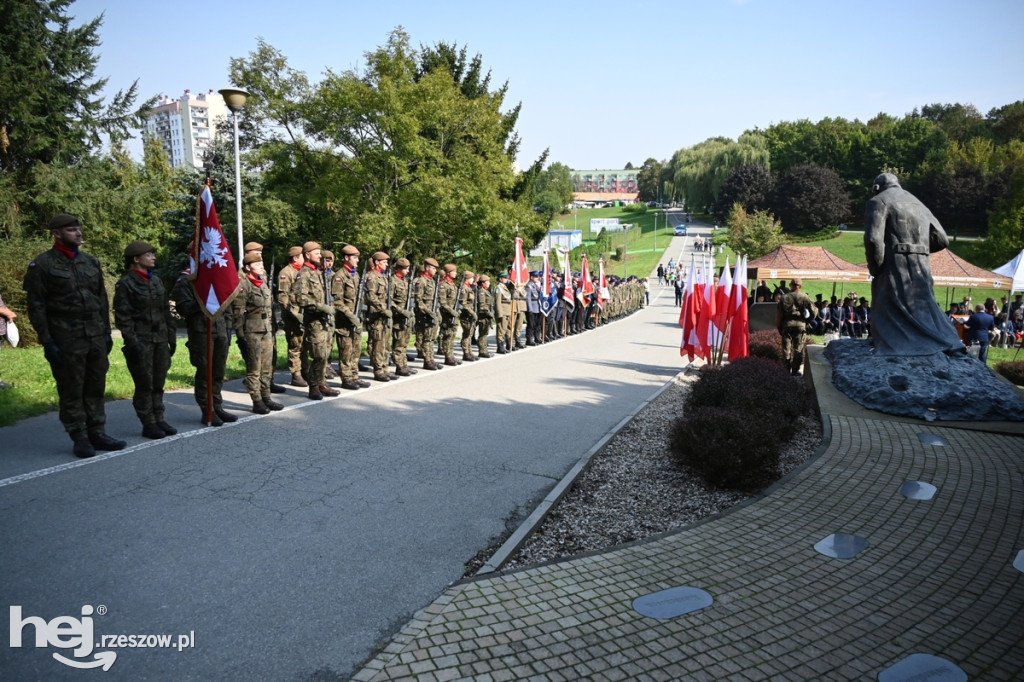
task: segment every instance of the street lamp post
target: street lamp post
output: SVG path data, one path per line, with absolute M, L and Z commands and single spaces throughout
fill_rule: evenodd
M 234 156 L 236 191 L 236 213 L 238 248 L 238 266 L 241 267 L 244 254 L 243 247 L 242 205 L 241 198 L 240 165 L 238 123 L 238 114 L 244 105 L 249 93 L 240 89 L 226 88 L 218 91 L 225 101 L 225 103 L 232 113 L 234 137 Z
M 656 210 L 654 213 L 654 250 L 657 251 L 657 222 L 658 214 Z

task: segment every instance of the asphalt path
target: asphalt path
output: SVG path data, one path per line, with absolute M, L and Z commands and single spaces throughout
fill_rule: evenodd
M 108 405 L 108 432 L 130 441 L 127 450 L 77 461 L 54 413 L 0 429 L 0 591 L 8 607 L 21 606 L 21 618 L 40 617 L 54 630 L 54 618 L 65 617 L 65 644 L 79 621 L 92 624 L 95 647 L 76 656 L 72 648 L 36 645 L 36 625 L 22 625 L 22 647 L 10 647 L 8 618 L 0 651 L 0 679 L 80 679 L 84 673 L 54 659 L 54 652 L 76 662 L 90 662 L 107 650 L 118 655 L 103 679 L 226 679 L 322 680 L 346 678 L 415 613 L 462 576 L 464 563 L 529 511 L 588 450 L 680 370 L 678 315 L 670 288 L 660 286 L 652 279 L 652 305 L 626 318 L 581 335 L 472 364 L 429 372 L 313 404 L 294 388 L 282 398 L 287 410 L 260 418 L 244 411 L 251 405 L 237 381 L 226 384 L 226 406 L 247 417 L 219 428 L 199 428 L 199 412 L 189 392 L 169 394 L 168 421 L 183 429 L 179 435 L 158 441 L 144 441 L 128 400 Z M 110 647 L 109 635 L 172 635 L 172 647 Z M 675 238 L 668 254 L 681 252 L 687 240 Z

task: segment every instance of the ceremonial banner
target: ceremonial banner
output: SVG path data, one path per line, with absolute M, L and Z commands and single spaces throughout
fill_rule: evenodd
M 230 302 L 236 293 L 240 283 L 237 267 L 226 241 L 217 216 L 209 186 L 205 186 L 198 196 L 197 203 L 197 224 L 193 241 L 189 251 L 190 273 L 189 278 L 202 308 L 210 318 L 216 318 Z
M 554 307 L 552 302 L 557 301 L 557 297 L 552 295 L 553 293 L 552 280 L 549 259 L 549 253 L 546 249 L 543 253 L 543 265 L 541 287 L 540 307 L 543 315 L 548 316 Z
M 529 273 L 523 251 L 523 243 L 521 238 L 515 237 L 515 246 L 514 259 L 510 273 L 510 279 L 515 286 L 524 286 L 529 280 Z

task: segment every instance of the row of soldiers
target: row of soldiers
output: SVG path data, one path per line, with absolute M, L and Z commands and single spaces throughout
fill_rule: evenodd
M 423 360 L 423 369 L 433 371 L 489 357 L 488 335 L 494 327 L 498 355 L 545 341 L 536 315 L 541 315 L 539 281 L 540 273 L 531 273 L 531 281 L 525 288 L 512 285 L 507 272 L 499 274 L 494 288 L 490 276 L 465 270 L 460 277 L 454 264 L 441 265 L 432 257 L 413 270 L 407 258 L 398 258 L 392 266 L 389 254 L 379 251 L 371 256 L 359 275 L 360 251 L 349 244 L 342 249 L 340 263 L 316 241 L 289 250 L 289 264 L 277 275 L 277 300 L 288 348 L 288 364 L 292 386 L 307 387 L 310 400 L 339 394 L 337 390 L 327 385 L 331 350 L 338 342 L 341 389 L 356 390 L 371 385 L 358 376 L 362 330 L 367 331 L 367 350 L 375 381 L 387 382 L 418 372 L 409 366 L 406 350 L 415 331 L 417 356 Z M 588 329 L 601 322 L 635 310 L 643 305 L 643 285 L 638 281 L 613 278 L 609 288 L 609 300 L 599 307 L 595 297 L 582 297 L 578 275 L 571 286 L 585 304 L 566 304 L 561 294 L 565 285 L 556 275 L 549 339 Z M 455 336 L 461 328 L 461 360 L 455 357 Z M 527 321 L 527 342 L 521 343 L 522 320 Z M 436 339 L 442 362 L 435 361 L 434 344 Z M 388 370 L 392 361 L 396 371 Z

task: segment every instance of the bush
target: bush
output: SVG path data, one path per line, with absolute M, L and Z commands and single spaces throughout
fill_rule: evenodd
M 785 365 L 781 342 L 781 336 L 777 330 L 765 330 L 752 333 L 748 342 L 749 350 L 750 357 L 757 357 L 772 361 L 784 367 Z
M 803 382 L 794 379 L 782 365 L 758 356 L 738 360 L 720 368 L 705 368 L 684 403 L 684 413 L 673 429 L 672 448 L 681 462 L 697 471 L 710 486 L 754 490 L 777 477 L 780 447 L 794 435 L 798 418 L 808 412 L 807 394 Z
M 995 371 L 1003 376 L 1017 386 L 1024 386 L 1024 361 L 1007 361 L 998 363 L 995 367 Z
M 624 207 L 623 211 L 627 213 L 643 214 L 647 212 L 648 208 L 645 204 L 641 202 L 637 202 Z

